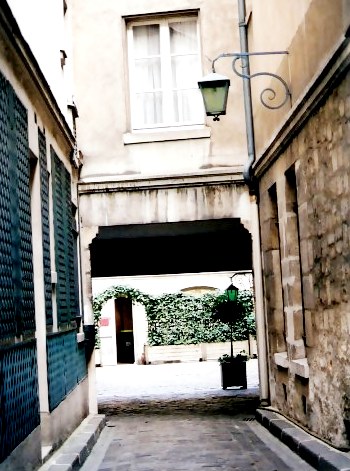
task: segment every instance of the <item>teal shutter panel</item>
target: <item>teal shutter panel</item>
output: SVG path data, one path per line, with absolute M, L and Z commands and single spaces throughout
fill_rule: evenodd
M 71 330 L 52 334 L 47 337 L 48 393 L 49 391 L 49 409 L 51 411 L 61 403 L 64 399 L 77 385 L 87 374 L 87 370 L 85 354 L 85 348 L 83 343 L 79 344 L 77 343 L 75 330 Z
M 0 321 L 0 333 L 1 337 L 7 337 L 16 333 L 16 325 L 14 303 L 13 293 L 14 289 L 12 275 L 12 248 L 11 225 L 10 196 L 11 190 L 9 168 L 9 145 L 11 129 L 8 117 L 9 102 L 8 91 L 8 84 L 4 77 L 0 73 L 0 218 L 1 222 L 0 233 Z
M 0 237 L 0 337 L 19 335 L 25 331 L 35 331 L 34 288 L 32 258 L 32 247 L 30 197 L 30 170 L 28 136 L 27 111 L 14 92 L 11 86 L 1 74 L 0 77 L 0 216 L 1 220 Z
M 56 289 L 58 322 L 61 324 L 69 322 L 74 319 L 78 314 L 78 300 L 76 294 L 77 279 L 75 268 L 75 254 L 74 245 L 75 243 L 72 228 L 71 178 L 68 171 L 53 149 L 51 147 L 52 175 L 53 202 L 55 240 L 55 257 L 57 277 L 57 285 Z
M 53 325 L 52 304 L 52 294 L 51 271 L 50 240 L 50 224 L 49 201 L 49 173 L 47 167 L 46 139 L 44 134 L 39 129 L 38 133 L 39 151 L 40 179 L 41 207 L 42 228 L 43 250 L 44 285 L 45 295 L 45 301 L 46 323 L 48 325 Z
M 20 261 L 18 279 L 15 283 L 18 287 L 20 299 L 20 304 L 19 308 L 22 325 L 20 331 L 24 331 L 35 330 L 34 282 L 33 271 L 32 229 L 31 224 L 31 206 L 30 183 L 30 165 L 29 154 L 28 131 L 28 122 L 27 111 L 17 97 L 15 97 L 14 109 L 15 113 L 15 132 L 16 172 L 17 192 L 16 204 L 17 203 L 19 247 L 19 252 L 18 257 Z
M 0 417 L 0 464 L 40 423 L 38 388 L 37 355 L 36 340 L 31 340 L 0 349 L 0 396 L 1 400 Z

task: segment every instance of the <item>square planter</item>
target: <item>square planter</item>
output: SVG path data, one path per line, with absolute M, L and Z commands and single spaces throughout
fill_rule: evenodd
M 222 388 L 225 389 L 231 386 L 241 387 L 241 388 L 246 390 L 247 386 L 246 361 L 239 360 L 235 359 L 231 359 L 233 360 L 221 363 L 221 378 Z

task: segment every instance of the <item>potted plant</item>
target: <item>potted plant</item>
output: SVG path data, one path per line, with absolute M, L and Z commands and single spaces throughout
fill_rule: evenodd
M 241 351 L 241 352 L 235 355 L 231 355 L 225 354 L 221 356 L 218 360 L 221 366 L 221 380 L 222 388 L 225 389 L 228 387 L 233 386 L 241 387 L 243 389 L 247 389 L 247 384 L 246 363 L 248 359 L 248 356 L 245 351 Z
M 214 319 L 229 325 L 230 329 L 230 355 L 226 354 L 219 358 L 218 360 L 221 366 L 221 374 L 222 388 L 225 389 L 230 386 L 239 386 L 245 389 L 247 388 L 246 363 L 249 357 L 249 356 L 244 350 L 234 356 L 233 351 L 233 330 L 235 325 L 245 323 L 246 311 L 244 304 L 239 301 L 238 296 L 238 288 L 237 288 L 231 284 L 226 290 L 224 294 L 218 296 L 213 304 L 212 313 Z

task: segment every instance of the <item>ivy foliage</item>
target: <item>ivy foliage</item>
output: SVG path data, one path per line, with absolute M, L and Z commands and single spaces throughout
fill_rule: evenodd
M 137 289 L 126 286 L 118 285 L 109 288 L 93 298 L 93 305 L 96 339 L 96 347 L 100 346 L 98 334 L 102 308 L 109 299 L 114 299 L 125 296 L 135 302 L 142 304 L 145 308 L 148 324 L 148 344 L 152 346 L 169 345 L 179 345 L 230 341 L 230 325 L 217 314 L 225 303 L 226 297 L 224 293 L 208 293 L 201 296 L 195 296 L 187 295 L 181 292 L 154 296 L 143 293 Z M 249 334 L 255 335 L 255 321 L 253 299 L 252 292 L 243 290 L 238 292 L 237 307 L 236 312 L 224 307 L 227 316 L 235 317 L 232 323 L 233 333 L 233 340 L 246 340 Z

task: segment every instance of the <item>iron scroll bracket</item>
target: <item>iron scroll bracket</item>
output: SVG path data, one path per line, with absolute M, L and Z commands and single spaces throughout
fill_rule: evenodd
M 277 95 L 276 91 L 273 88 L 269 87 L 263 89 L 260 94 L 260 100 L 263 105 L 264 106 L 269 109 L 279 109 L 290 99 L 291 93 L 285 80 L 278 75 L 270 72 L 257 72 L 252 74 L 240 72 L 237 68 L 237 62 L 241 60 L 241 69 L 249 70 L 249 63 L 248 61 L 250 56 L 269 55 L 284 55 L 288 54 L 288 51 L 274 51 L 270 52 L 251 52 L 253 53 L 243 52 L 223 53 L 216 57 L 212 62 L 212 72 L 215 73 L 215 62 L 221 58 L 232 57 L 232 69 L 235 74 L 240 77 L 247 80 L 260 76 L 269 76 L 279 81 L 283 88 L 284 94 L 283 101 L 277 104 L 270 104 L 276 99 Z

